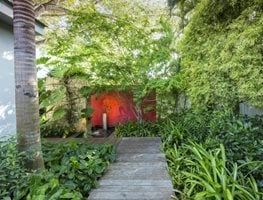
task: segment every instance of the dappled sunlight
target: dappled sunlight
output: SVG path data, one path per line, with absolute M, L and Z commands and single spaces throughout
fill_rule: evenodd
M 0 105 L 0 119 L 5 119 L 6 118 L 6 114 L 10 113 L 11 114 L 10 110 L 7 109 L 11 106 L 9 105 Z
M 15 125 L 16 125 L 15 116 L 15 105 L 10 102 L 4 104 L 0 102 L 0 135 L 1 137 L 10 135 L 14 135 L 16 130 Z
M 13 51 L 5 51 L 3 52 L 1 57 L 4 59 L 9 60 L 7 61 L 12 61 L 14 59 L 14 55 Z

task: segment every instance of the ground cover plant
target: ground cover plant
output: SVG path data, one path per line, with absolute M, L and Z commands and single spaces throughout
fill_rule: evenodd
M 1 151 L 0 155 L 1 159 L 0 170 L 0 199 L 30 199 L 34 200 L 59 199 L 82 199 L 88 196 L 89 191 L 93 188 L 97 186 L 97 181 L 108 168 L 111 162 L 113 162 L 115 158 L 114 149 L 112 145 L 101 145 L 79 144 L 75 142 L 71 142 L 63 144 L 59 144 L 43 143 L 42 147 L 46 169 L 43 172 L 35 173 L 30 172 L 23 167 L 23 153 L 18 153 L 14 140 L 6 142 L 1 142 Z
M 145 121 L 140 122 L 142 123 L 138 123 L 135 121 L 128 121 L 124 124 L 118 124 L 115 129 L 115 135 L 118 137 L 124 136 L 127 137 L 150 137 L 159 136 L 159 126 L 155 122 Z
M 175 199 L 256 199 L 262 199 L 263 183 L 263 134 L 262 117 L 257 117 L 251 118 L 240 115 L 236 115 L 226 112 L 212 111 L 214 112 L 194 112 L 190 110 L 186 110 L 172 115 L 161 121 L 154 127 L 153 132 L 158 132 L 162 138 L 163 148 L 168 162 L 169 170 L 176 193 Z M 130 124 L 118 127 L 118 136 L 131 136 L 126 130 L 130 130 Z M 141 134 L 136 134 L 136 125 L 134 124 L 132 129 L 133 131 L 133 136 L 141 136 Z M 152 136 L 150 127 L 147 130 L 148 136 Z

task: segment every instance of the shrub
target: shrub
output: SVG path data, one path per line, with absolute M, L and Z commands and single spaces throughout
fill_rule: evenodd
M 244 176 L 240 170 L 244 165 L 239 166 L 235 163 L 229 162 L 226 157 L 224 146 L 220 144 L 220 148 L 215 148 L 212 150 L 208 150 L 204 147 L 193 142 L 189 142 L 189 145 L 184 145 L 178 150 L 175 146 L 175 150 L 168 150 L 167 154 L 168 161 L 170 168 L 170 173 L 173 177 L 174 186 L 180 189 L 179 193 L 180 194 L 180 199 L 224 199 L 229 200 L 233 199 L 248 200 L 248 199 L 255 200 L 260 200 L 262 193 L 259 192 L 256 182 L 252 176 L 250 177 Z M 253 163 L 246 163 L 246 165 L 255 164 Z
M 167 157 L 174 157 L 174 163 L 169 162 L 170 169 L 175 169 L 170 171 L 173 181 L 177 188 L 183 189 L 182 181 L 177 172 L 185 168 L 185 163 L 182 159 L 182 157 L 175 157 L 174 154 L 180 155 L 184 155 L 186 151 L 181 149 L 184 145 L 193 145 L 188 141 L 191 140 L 197 143 L 205 146 L 207 150 L 212 151 L 216 148 L 219 148 L 219 144 L 224 144 L 226 151 L 226 156 L 231 163 L 236 163 L 244 166 L 238 170 L 243 174 L 247 175 L 252 175 L 256 181 L 257 184 L 262 191 L 263 187 L 263 164 L 262 160 L 263 154 L 263 136 L 262 118 L 258 117 L 254 118 L 249 118 L 245 116 L 235 116 L 229 113 L 216 112 L 200 114 L 188 113 L 180 113 L 162 122 L 161 127 L 162 132 L 163 148 Z M 232 167 L 230 163 L 228 167 Z
M 23 164 L 23 153 L 19 153 L 16 148 L 16 142 L 12 138 L 12 140 L 0 143 L 1 150 L 0 155 L 1 162 L 0 163 L 0 199 L 13 199 L 17 200 L 24 199 L 30 200 L 63 199 L 72 199 L 76 200 L 83 199 L 84 196 L 88 196 L 89 191 L 93 188 L 97 186 L 97 179 L 101 177 L 115 158 L 115 153 L 113 145 L 101 145 L 79 144 L 75 142 L 71 142 L 63 144 L 54 144 L 44 143 L 42 147 L 46 169 L 42 173 L 27 172 Z
M 124 124 L 120 124 L 116 126 L 115 131 L 115 135 L 118 137 L 152 137 L 159 136 L 159 125 L 154 122 L 146 121 L 138 122 L 132 121 L 128 121 Z
M 215 111 L 211 112 L 194 112 L 190 110 L 186 110 L 172 115 L 157 123 L 146 126 L 144 131 L 140 132 L 141 127 L 134 122 L 129 122 L 123 125 L 118 126 L 116 131 L 118 136 L 151 136 L 152 132 L 162 137 L 163 149 L 168 160 L 169 172 L 176 190 L 184 196 L 190 195 L 191 191 L 199 192 L 200 186 L 191 186 L 197 189 L 187 187 L 191 182 L 185 182 L 186 175 L 180 172 L 189 168 L 190 164 L 195 165 L 199 164 L 197 159 L 191 160 L 192 154 L 189 149 L 199 144 L 203 151 L 212 152 L 221 151 L 219 144 L 222 144 L 225 148 L 225 154 L 228 159 L 226 163 L 226 169 L 219 168 L 225 171 L 226 175 L 229 179 L 235 170 L 235 166 L 241 166 L 238 171 L 241 180 L 238 184 L 243 185 L 234 189 L 236 189 L 244 190 L 244 186 L 249 186 L 248 190 L 252 193 L 257 187 L 261 190 L 263 189 L 263 128 L 263 121 L 262 117 L 250 118 L 246 116 L 239 116 L 231 113 Z M 190 172 L 194 174 L 198 177 L 202 175 L 190 170 Z M 206 159 L 204 156 L 209 154 L 205 154 L 199 159 Z M 187 162 L 186 158 L 191 159 Z M 200 196 L 201 199 L 206 197 Z M 226 197 L 220 197 L 226 199 Z M 189 142 L 190 140 L 194 142 Z
M 46 122 L 45 124 L 41 124 L 40 128 L 41 136 L 44 137 L 65 137 L 69 135 L 71 130 L 70 131 L 70 127 L 67 125 L 58 124 L 53 122 Z
M 3 142 L 2 140 L 0 143 L 0 150 L 1 148 L 0 155 L 0 189 L 1 187 L 0 194 L 0 199 L 3 199 L 8 197 L 13 198 L 13 197 L 18 195 L 18 190 L 19 186 L 24 185 L 26 185 L 28 181 L 28 178 L 26 170 L 23 166 L 23 158 L 24 154 L 23 153 L 19 153 L 16 148 L 16 143 L 14 139 L 8 139 L 10 140 Z
M 59 199 L 70 199 L 79 200 L 83 199 L 83 197 L 81 193 L 75 190 L 60 182 L 58 176 L 55 174 L 47 170 L 46 170 L 41 173 L 38 174 L 34 173 L 30 175 L 30 180 L 27 186 L 28 187 L 20 188 L 20 193 L 24 194 L 23 200 L 25 198 L 28 200 L 41 200 L 54 199 L 52 200 Z M 20 197 L 19 197 L 15 199 L 21 199 Z
M 45 164 L 49 171 L 56 175 L 59 180 L 59 182 L 69 187 L 70 188 L 80 192 L 82 194 L 87 196 L 89 191 L 93 188 L 97 186 L 97 179 L 101 177 L 103 173 L 107 170 L 111 162 L 113 162 L 115 158 L 115 154 L 114 149 L 112 145 L 96 145 L 78 144 L 75 142 L 71 142 L 66 144 L 44 144 L 43 149 Z

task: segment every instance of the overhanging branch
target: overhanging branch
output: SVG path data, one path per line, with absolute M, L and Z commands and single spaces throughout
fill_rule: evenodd
M 60 3 L 64 2 L 64 0 L 51 0 L 47 2 L 39 5 L 35 6 L 35 16 L 38 17 L 49 11 L 54 11 L 62 13 L 64 13 L 68 10 L 67 9 L 61 6 L 60 7 Z

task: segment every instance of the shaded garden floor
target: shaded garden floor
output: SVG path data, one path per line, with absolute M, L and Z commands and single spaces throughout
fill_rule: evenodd
M 72 141 L 75 141 L 79 143 L 83 143 L 100 144 L 111 144 L 115 145 L 119 143 L 120 142 L 120 138 L 115 137 L 114 134 L 109 135 L 111 136 L 105 137 L 98 137 L 80 138 L 76 138 L 72 137 L 66 138 L 44 138 L 41 140 L 55 143 L 60 143 Z

